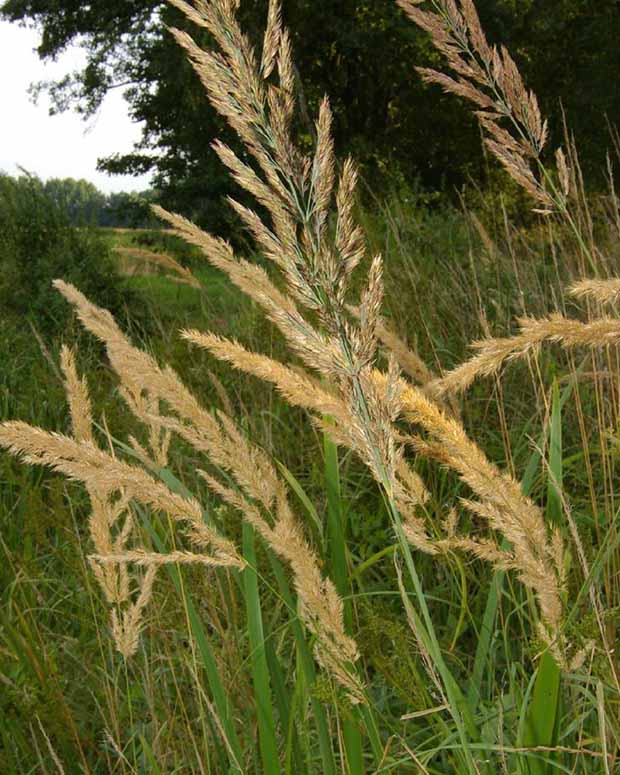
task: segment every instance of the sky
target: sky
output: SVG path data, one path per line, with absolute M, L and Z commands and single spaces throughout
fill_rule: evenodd
M 39 37 L 35 30 L 23 28 L 5 21 L 0 21 L 0 139 L 0 171 L 16 174 L 19 166 L 44 179 L 51 177 L 86 178 L 104 192 L 142 190 L 148 186 L 148 177 L 110 176 L 96 170 L 97 159 L 115 152 L 122 153 L 130 151 L 134 141 L 140 138 L 140 124 L 132 122 L 128 114 L 128 107 L 119 91 L 114 91 L 107 96 L 97 115 L 86 120 L 71 111 L 55 116 L 49 116 L 49 100 L 43 94 L 35 106 L 26 90 L 32 82 L 58 78 L 80 67 L 84 60 L 84 54 L 77 48 L 68 49 L 56 62 L 42 63 L 35 51 Z

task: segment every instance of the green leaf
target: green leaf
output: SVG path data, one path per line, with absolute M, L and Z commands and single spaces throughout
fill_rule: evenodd
M 526 716 L 523 746 L 528 747 L 542 746 L 549 747 L 555 745 L 559 706 L 560 686 L 561 673 L 559 668 L 547 650 L 541 658 L 537 673 L 531 702 Z M 528 764 L 530 775 L 546 775 L 551 771 L 548 763 L 539 759 L 529 759 Z
M 324 435 L 325 481 L 327 497 L 328 548 L 327 557 L 331 577 L 339 594 L 344 599 L 344 617 L 346 630 L 352 634 L 353 618 L 353 611 L 350 598 L 351 592 L 347 563 L 345 536 L 346 532 L 345 521 L 345 511 L 343 507 L 341 496 L 338 449 L 326 433 Z M 343 732 L 348 771 L 353 775 L 365 772 L 363 757 L 362 740 L 358 724 L 354 718 L 343 720 Z
M 547 513 L 548 519 L 554 524 L 560 524 L 562 517 L 562 498 L 563 466 L 562 443 L 562 424 L 561 413 L 562 409 L 557 381 L 553 387 L 552 411 L 549 432 L 549 443 Z
M 298 480 L 286 466 L 279 461 L 276 461 L 280 471 L 293 491 L 297 496 L 304 507 L 305 511 L 311 519 L 316 528 L 322 542 L 324 538 L 323 533 L 323 525 L 321 520 L 314 505 Z
M 254 689 L 254 698 L 258 723 L 260 750 L 264 775 L 280 775 L 279 755 L 273 711 L 273 701 L 270 682 L 270 677 L 265 646 L 265 639 L 257 575 L 254 530 L 250 524 L 243 522 L 243 551 L 247 566 L 243 571 L 244 587 L 250 646 L 251 650 L 250 656 Z
M 547 650 L 541 658 L 536 677 L 531 703 L 526 716 L 524 746 L 542 746 L 549 747 L 555 745 L 557 721 L 559 713 L 561 675 L 560 669 Z M 547 517 L 550 522 L 557 524 L 562 516 L 563 457 L 562 448 L 562 406 L 557 381 L 553 387 L 552 408 L 549 433 L 548 486 Z M 538 759 L 528 761 L 529 770 L 532 775 L 546 775 L 550 770 L 550 765 Z

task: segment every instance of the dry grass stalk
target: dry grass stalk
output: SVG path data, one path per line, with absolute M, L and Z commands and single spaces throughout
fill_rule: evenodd
M 0 444 L 31 463 L 48 465 L 83 483 L 88 491 L 91 503 L 89 527 L 94 553 L 89 559 L 93 571 L 112 610 L 112 630 L 117 650 L 127 659 L 136 652 L 144 612 L 151 595 L 157 567 L 168 562 L 197 562 L 210 565 L 243 567 L 243 563 L 232 544 L 204 523 L 202 509 L 197 502 L 181 498 L 141 469 L 123 462 L 97 447 L 92 430 L 92 411 L 86 381 L 78 376 L 73 352 L 65 347 L 60 356 L 73 427 L 73 438 L 49 433 L 22 423 L 6 423 L 0 426 Z M 181 560 L 179 553 L 153 554 L 129 547 L 130 541 L 136 539 L 131 501 L 137 501 L 186 525 L 189 538 L 198 546 L 212 550 L 211 555 L 185 553 Z M 123 337 L 108 314 L 93 307 L 89 310 L 100 325 L 107 324 L 117 338 Z M 147 566 L 144 574 L 132 573 L 130 565 Z M 135 381 L 126 392 L 135 391 Z M 64 286 L 67 292 L 74 289 Z
M 456 417 L 460 416 L 460 409 L 453 395 L 449 395 L 445 399 L 431 390 L 437 380 L 436 376 L 417 353 L 413 350 L 382 320 L 377 326 L 377 337 L 391 355 L 395 357 L 402 371 L 412 379 L 415 385 L 419 385 L 424 392 L 429 392 L 443 407 Z
M 309 375 L 298 369 L 283 364 L 267 356 L 249 351 L 236 341 L 224 338 L 212 333 L 193 330 L 185 330 L 180 333 L 185 339 L 207 350 L 221 360 L 226 361 L 245 373 L 251 374 L 276 386 L 285 399 L 294 406 L 298 406 L 336 417 L 343 415 L 344 409 L 341 401 L 325 386 L 321 386 Z
M 436 377 L 431 370 L 419 355 L 407 345 L 386 322 L 382 317 L 377 321 L 376 334 L 378 340 L 386 349 L 388 353 L 395 357 L 401 369 L 417 384 L 422 386 L 433 381 Z M 349 304 L 348 309 L 355 318 L 359 319 L 360 308 Z
M 65 378 L 64 383 L 71 416 L 73 437 L 78 441 L 93 442 L 92 423 L 92 409 L 87 382 L 85 378 L 80 378 L 78 374 L 73 350 L 63 344 L 61 351 L 61 368 Z
M 433 381 L 435 376 L 431 370 L 419 355 L 414 351 L 386 324 L 382 319 L 377 326 L 377 336 L 379 340 L 396 359 L 401 369 L 412 378 L 416 384 L 423 386 Z
M 112 632 L 116 647 L 126 660 L 130 658 L 138 651 L 139 638 L 143 625 L 143 619 L 144 611 L 151 598 L 158 565 L 152 564 L 147 567 L 141 580 L 137 599 L 124 609 L 113 608 L 111 613 L 112 623 Z
M 207 375 L 217 394 L 219 400 L 225 412 L 228 416 L 234 416 L 234 411 L 233 406 L 227 391 L 222 382 L 215 373 L 211 371 L 207 371 Z
M 206 456 L 219 472 L 231 475 L 240 491 L 233 490 L 213 473 L 201 472 L 211 488 L 228 503 L 241 511 L 276 553 L 290 564 L 300 604 L 302 618 L 317 640 L 316 658 L 346 690 L 353 701 L 361 701 L 364 693 L 352 666 L 358 657 L 356 644 L 344 631 L 341 601 L 331 581 L 322 577 L 317 559 L 302 533 L 289 506 L 285 489 L 272 463 L 262 450 L 250 444 L 227 414 L 209 412 L 202 408 L 172 369 L 160 367 L 152 357 L 131 345 L 109 314 L 94 305 L 72 286 L 58 281 L 56 286 L 75 307 L 82 324 L 105 344 L 110 361 L 123 383 L 125 397 L 133 396 L 128 405 L 140 407 L 139 419 L 154 423 L 161 432 L 177 434 Z M 209 566 L 226 564 L 225 550 L 231 551 L 231 564 L 241 563 L 233 547 L 225 540 L 220 547 L 210 535 L 210 544 L 217 549 L 213 554 L 176 552 L 160 555 L 141 549 L 108 548 L 94 558 L 103 568 L 133 564 L 147 567 L 147 572 L 166 562 L 195 563 Z M 144 501 L 146 489 L 160 502 L 166 489 L 149 478 L 149 487 L 130 488 L 125 464 L 119 464 L 113 479 L 123 485 L 131 497 Z M 191 502 L 174 495 L 175 501 L 163 509 L 175 519 Z M 309 380 L 281 366 L 287 377 L 295 380 L 295 390 L 308 389 Z M 195 503 L 190 538 L 200 547 L 196 521 L 203 516 L 200 507 Z M 137 614 L 129 614 L 118 623 L 118 631 L 131 626 Z M 145 395 L 153 413 L 152 417 L 141 411 Z M 124 647 L 133 646 L 134 640 L 126 636 Z M 273 525 L 269 525 L 268 516 L 273 515 Z M 139 596 L 136 606 L 144 600 Z
M 184 267 L 173 257 L 168 254 L 158 253 L 140 248 L 121 246 L 115 246 L 114 251 L 123 258 L 132 260 L 134 262 L 143 262 L 164 270 L 174 273 L 177 276 L 169 278 L 188 285 L 197 289 L 201 287 L 200 283 L 188 269 Z
M 515 336 L 503 338 L 490 338 L 473 343 L 473 347 L 478 351 L 476 355 L 433 383 L 430 387 L 434 395 L 443 395 L 465 390 L 479 377 L 487 377 L 498 373 L 504 363 L 537 354 L 543 343 L 556 343 L 566 349 L 571 349 L 579 347 L 602 348 L 620 343 L 620 322 L 617 318 L 603 317 L 585 323 L 570 319 L 559 313 L 554 313 L 542 319 L 528 318 L 519 319 L 520 332 Z
M 359 325 L 351 323 L 346 300 L 351 274 L 366 252 L 362 234 L 352 215 L 357 175 L 353 163 L 347 159 L 336 182 L 329 102 L 322 102 L 316 127 L 317 141 L 313 155 L 304 158 L 294 147 L 290 132 L 293 81 L 288 33 L 281 26 L 275 38 L 269 31 L 264 47 L 263 62 L 273 59 L 273 40 L 278 37 L 278 84 L 266 83 L 249 42 L 240 29 L 231 6 L 221 0 L 191 6 L 174 0 L 173 4 L 211 32 L 221 51 L 217 54 L 201 50 L 186 33 L 172 30 L 179 43 L 186 49 L 214 107 L 230 122 L 258 167 L 256 171 L 219 142 L 214 147 L 236 181 L 270 213 L 267 220 L 231 199 L 232 205 L 266 256 L 274 263 L 287 288 L 283 294 L 261 270 L 235 258 L 230 246 L 176 215 L 156 210 L 179 234 L 202 248 L 210 262 L 222 269 L 245 292 L 258 302 L 285 336 L 292 350 L 334 387 L 326 392 L 340 396 L 331 413 L 348 418 L 346 433 L 350 445 L 363 457 L 377 479 L 392 492 L 397 489 L 398 452 L 390 425 L 398 410 L 396 390 L 377 393 L 370 377 L 372 361 L 375 357 L 382 295 L 381 258 L 373 259 L 359 307 Z M 239 366 L 267 372 L 283 390 L 285 378 L 290 386 L 294 382 L 280 372 L 281 367 L 251 359 L 231 345 L 228 355 L 211 338 L 208 348 Z M 333 201 L 338 215 L 333 233 L 328 229 L 327 215 Z M 311 311 L 321 324 L 318 328 L 301 309 Z M 392 369 L 392 385 L 396 386 L 397 372 Z
M 143 549 L 136 549 L 114 554 L 100 555 L 92 555 L 91 559 L 102 565 L 115 564 L 133 564 L 144 567 L 159 566 L 171 563 L 185 565 L 191 564 L 217 567 L 221 567 L 222 563 L 211 555 L 201 554 L 184 551 L 172 551 L 165 554 L 147 551 Z
M 78 441 L 58 433 L 51 433 L 21 422 L 5 422 L 0 425 L 0 445 L 30 464 L 48 466 L 74 480 L 81 482 L 100 500 L 109 504 L 108 499 L 118 494 L 119 498 L 114 504 L 114 509 L 106 514 L 106 522 L 111 524 L 125 511 L 129 501 L 133 500 L 155 511 L 167 514 L 170 518 L 184 526 L 189 538 L 198 547 L 211 549 L 221 565 L 243 567 L 243 562 L 239 557 L 234 546 L 204 521 L 202 508 L 196 500 L 182 497 L 173 492 L 141 468 L 129 464 L 96 447 L 90 442 Z M 104 541 L 96 540 L 95 545 Z M 109 551 L 98 553 L 107 555 Z
M 477 496 L 477 501 L 462 501 L 463 505 L 483 520 L 497 533 L 505 537 L 510 543 L 510 550 L 504 552 L 493 542 L 456 536 L 454 522 L 447 528 L 447 538 L 436 543 L 438 548 L 463 549 L 502 568 L 516 570 L 522 582 L 536 592 L 545 629 L 545 639 L 550 643 L 558 638 L 562 611 L 561 594 L 563 571 L 563 555 L 562 542 L 558 532 L 548 532 L 542 512 L 530 499 L 523 495 L 520 484 L 507 473 L 499 470 L 467 435 L 459 422 L 446 414 L 418 389 L 408 386 L 403 388 L 401 397 L 404 416 L 411 422 L 422 427 L 428 436 L 427 442 L 411 437 L 410 443 L 418 451 L 453 469 Z
M 148 388 L 140 386 L 134 377 L 134 373 L 139 367 L 143 360 L 152 361 L 144 352 L 132 347 L 110 314 L 90 303 L 75 287 L 60 280 L 55 280 L 54 285 L 77 310 L 79 319 L 85 327 L 107 345 L 107 351 L 113 367 L 121 381 L 120 393 L 134 415 L 147 426 L 149 433 L 147 452 L 135 439 L 131 440 L 136 451 L 147 464 L 155 468 L 164 467 L 167 463 L 170 434 L 163 428 L 158 420 L 158 399 Z
M 340 444 L 362 455 L 366 440 L 356 429 L 354 416 L 348 407 L 324 385 L 318 384 L 306 374 L 278 362 L 266 356 L 250 352 L 236 342 L 224 339 L 216 335 L 194 331 L 184 331 L 183 336 L 190 341 L 208 350 L 221 360 L 227 361 L 241 370 L 274 384 L 289 403 L 310 410 L 312 419 L 322 430 L 326 431 Z M 418 513 L 429 497 L 420 476 L 410 469 L 399 452 L 395 456 L 394 495 L 397 499 L 404 521 L 405 532 L 412 545 L 428 553 L 435 554 L 437 550 L 430 541 Z M 366 458 L 370 454 L 366 449 Z M 327 414 L 329 421 L 324 420 Z
M 112 632 L 117 650 L 126 658 L 131 657 L 137 648 L 139 635 L 142 625 L 142 614 L 152 590 L 152 580 L 146 586 L 146 576 L 132 579 L 126 565 L 115 563 L 101 564 L 93 557 L 89 557 L 90 565 L 107 601 L 112 607 Z M 89 519 L 89 530 L 95 551 L 102 552 L 99 557 L 106 556 L 115 551 L 125 551 L 133 526 L 132 514 L 129 509 L 129 501 L 122 490 L 117 500 L 109 495 L 104 496 L 93 487 L 86 485 L 91 503 L 91 513 Z M 92 430 L 92 411 L 87 382 L 78 375 L 73 351 L 63 345 L 61 353 L 61 367 L 65 377 L 65 389 L 71 413 L 73 437 L 76 441 L 89 443 L 94 446 L 95 442 Z M 140 606 L 131 601 L 131 586 L 137 586 Z
M 620 299 L 620 279 L 613 278 L 607 279 L 584 279 L 574 283 L 569 289 L 569 293 L 577 299 L 588 299 L 603 305 L 609 305 L 617 303 Z
M 547 122 L 542 117 L 536 96 L 531 90 L 527 90 L 515 62 L 504 47 L 490 46 L 481 25 L 473 0 L 427 0 L 431 10 L 423 10 L 424 0 L 397 0 L 398 4 L 413 22 L 429 33 L 434 45 L 444 56 L 455 77 L 430 68 L 416 68 L 426 82 L 438 84 L 446 91 L 466 99 L 476 107 L 475 112 L 485 136 L 485 144 L 516 182 L 533 197 L 541 211 L 566 210 L 566 201 L 573 186 L 573 175 L 562 148 L 555 153 L 557 183 L 552 180 L 542 164 L 541 157 L 547 141 Z

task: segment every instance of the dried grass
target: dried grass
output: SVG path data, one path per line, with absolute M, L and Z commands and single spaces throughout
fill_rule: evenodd
M 501 338 L 489 338 L 473 343 L 473 347 L 478 351 L 476 355 L 451 371 L 442 378 L 431 383 L 428 388 L 435 395 L 443 395 L 465 390 L 479 377 L 487 377 L 497 374 L 504 364 L 519 359 L 537 355 L 542 345 L 546 343 L 559 345 L 566 350 L 580 347 L 601 349 L 620 344 L 620 320 L 612 317 L 599 318 L 586 322 L 570 319 L 559 313 L 554 313 L 543 319 L 522 318 L 518 321 L 520 330 L 516 336 Z M 602 288 L 597 282 L 595 294 L 600 298 L 609 292 L 609 285 Z
M 426 82 L 438 84 L 445 90 L 467 100 L 475 106 L 475 113 L 485 136 L 485 145 L 504 167 L 512 178 L 530 194 L 542 212 L 565 211 L 567 199 L 574 186 L 573 175 L 562 148 L 556 149 L 556 180 L 549 175 L 541 160 L 548 138 L 547 122 L 542 117 L 535 93 L 526 88 L 517 66 L 506 48 L 489 45 L 472 0 L 396 0 L 409 18 L 429 34 L 435 47 L 444 57 L 455 77 L 431 68 L 416 68 Z
M 210 460 L 220 475 L 199 471 L 212 490 L 254 526 L 272 550 L 290 565 L 301 609 L 301 617 L 316 640 L 315 654 L 318 662 L 342 685 L 353 702 L 362 702 L 365 693 L 353 666 L 358 657 L 357 644 L 344 632 L 342 603 L 331 580 L 323 578 L 318 561 L 291 510 L 285 488 L 272 462 L 259 448 L 250 444 L 227 414 L 205 411 L 170 368 L 161 369 L 152 357 L 132 345 L 108 313 L 92 304 L 75 287 L 57 280 L 56 286 L 74 306 L 83 325 L 105 344 L 110 361 L 121 381 L 121 394 L 136 416 L 151 429 L 149 451 L 134 443 L 147 465 L 157 467 L 173 433 L 181 437 Z M 203 507 L 194 499 L 178 496 L 142 468 L 125 463 L 97 447 L 92 434 L 92 418 L 86 383 L 78 377 L 73 353 L 65 348 L 62 355 L 75 438 L 49 433 L 22 423 L 0 424 L 0 444 L 30 463 L 47 465 L 85 484 L 93 504 L 90 525 L 95 553 L 90 557 L 91 565 L 112 607 L 112 632 L 118 649 L 127 659 L 136 652 L 144 611 L 150 599 L 158 566 L 171 563 L 243 568 L 245 564 L 234 545 L 205 521 Z M 188 538 L 201 552 L 173 551 L 161 555 L 128 540 L 136 537 L 130 507 L 132 500 L 164 514 L 184 526 Z M 143 574 L 130 576 L 129 567 L 146 569 Z M 239 489 L 230 489 L 228 476 L 232 476 Z M 124 514 L 125 522 L 114 534 L 114 528 Z M 131 595 L 132 580 L 138 591 Z
M 175 258 L 168 254 L 155 252 L 145 249 L 126 246 L 116 246 L 114 251 L 131 266 L 135 268 L 139 264 L 145 265 L 172 273 L 172 276 L 168 275 L 169 279 L 185 284 L 198 289 L 201 287 L 200 283 L 191 272 L 190 270 L 180 264 Z
M 541 635 L 560 663 L 565 657 L 562 637 L 564 546 L 558 531 L 547 526 L 540 508 L 522 493 L 519 482 L 493 464 L 466 433 L 456 414 L 444 411 L 440 398 L 467 387 L 477 376 L 495 374 L 505 362 L 534 353 L 546 341 L 567 347 L 602 347 L 619 342 L 618 320 L 604 317 L 583 323 L 558 315 L 521 321 L 517 336 L 476 343 L 478 355 L 439 380 L 382 321 L 383 271 L 381 256 L 368 256 L 363 234 L 355 216 L 356 166 L 347 158 L 338 169 L 332 135 L 332 112 L 327 98 L 320 104 L 313 152 L 305 156 L 294 143 L 295 81 L 290 40 L 278 0 L 270 0 L 266 31 L 260 57 L 238 24 L 234 0 L 169 0 L 191 21 L 209 33 L 218 51 L 203 50 L 184 30 L 170 30 L 189 58 L 215 109 L 231 125 L 244 147 L 243 159 L 219 140 L 212 145 L 235 182 L 257 202 L 256 211 L 231 198 L 229 202 L 271 266 L 269 272 L 235 255 L 229 243 L 204 231 L 180 215 L 153 208 L 175 233 L 202 250 L 206 258 L 264 310 L 304 368 L 249 351 L 238 342 L 193 330 L 181 334 L 219 359 L 274 385 L 286 400 L 307 410 L 318 427 L 355 452 L 368 468 L 387 499 L 397 532 L 401 529 L 411 546 L 436 558 L 458 550 L 516 574 L 538 599 Z M 91 303 L 76 288 L 59 280 L 55 286 L 74 307 L 82 325 L 104 344 L 127 406 L 146 429 L 147 441 L 130 440 L 143 466 L 131 465 L 96 445 L 87 384 L 77 373 L 74 354 L 65 347 L 61 358 L 72 419 L 73 438 L 14 422 L 0 425 L 0 444 L 30 463 L 47 465 L 86 485 L 91 501 L 92 568 L 112 609 L 112 628 L 117 647 L 126 657 L 134 653 L 159 566 L 168 562 L 243 569 L 245 563 L 234 543 L 206 520 L 203 506 L 195 499 L 173 493 L 154 473 L 168 464 L 170 439 L 176 434 L 205 457 L 210 469 L 199 472 L 214 494 L 242 515 L 292 571 L 301 617 L 316 643 L 315 658 L 357 703 L 364 699 L 363 685 L 355 667 L 359 649 L 344 625 L 343 603 L 332 580 L 326 577 L 290 506 L 286 488 L 268 454 L 248 441 L 229 414 L 205 410 L 176 374 L 130 343 L 110 314 Z M 427 31 L 457 77 L 425 68 L 421 76 L 474 103 L 489 148 L 543 211 L 566 211 L 574 175 L 561 148 L 556 153 L 555 179 L 541 164 L 548 133 L 534 94 L 526 89 L 509 52 L 488 45 L 472 1 L 431 0 L 432 11 L 424 11 L 416 0 L 398 0 L 410 18 Z M 475 497 L 458 503 L 488 527 L 489 536 L 458 533 L 458 508 L 450 506 L 441 529 L 430 523 L 426 486 L 407 459 L 409 450 L 454 470 Z M 181 527 L 192 548 L 160 554 L 141 544 L 132 514 L 132 502 L 164 514 Z M 618 299 L 618 281 L 592 281 L 574 286 L 573 294 L 605 303 Z M 362 291 L 351 315 L 353 274 L 360 264 L 366 267 Z M 158 263 L 194 284 L 191 273 L 158 255 Z M 379 371 L 379 342 L 388 350 L 388 369 Z M 401 367 L 418 385 L 407 382 Z
M 398 360 L 421 383 L 429 382 L 430 372 L 380 320 L 383 291 L 381 257 L 371 259 L 364 287 L 352 318 L 348 298 L 352 273 L 366 254 L 364 238 L 354 216 L 354 195 L 357 176 L 352 160 L 346 159 L 337 181 L 329 102 L 325 99 L 319 108 L 314 154 L 304 157 L 295 147 L 290 130 L 292 103 L 291 56 L 288 33 L 283 29 L 277 4 L 272 4 L 260 62 L 238 24 L 233 5 L 222 0 L 192 5 L 172 0 L 192 20 L 209 30 L 221 51 L 203 51 L 184 31 L 171 31 L 187 53 L 213 105 L 237 133 L 255 167 L 238 158 L 232 150 L 216 141 L 213 146 L 235 180 L 269 213 L 266 218 L 233 200 L 228 200 L 281 279 L 284 290 L 260 270 L 235 257 L 230 246 L 174 214 L 156 210 L 180 236 L 201 247 L 207 259 L 260 305 L 285 337 L 291 349 L 321 381 L 243 348 L 239 343 L 194 331 L 184 332 L 185 337 L 238 368 L 275 384 L 286 399 L 311 411 L 315 421 L 361 457 L 393 505 L 413 546 L 432 555 L 459 547 L 501 567 L 516 568 L 525 584 L 536 590 L 549 643 L 557 634 L 561 618 L 559 561 L 562 551 L 558 534 L 548 538 L 540 510 L 520 495 L 518 484 L 495 469 L 467 436 L 456 419 L 448 420 L 441 409 L 403 380 L 396 365 Z M 436 14 L 422 12 L 414 2 L 402 2 L 408 13 L 429 32 L 461 78 L 457 83 L 433 71 L 424 74 L 473 100 L 486 112 L 480 114 L 491 148 L 545 209 L 554 204 L 529 163 L 539 157 L 546 141 L 546 127 L 533 94 L 526 91 L 510 55 L 488 47 L 471 2 L 464 2 L 461 13 L 454 3 L 436 4 Z M 434 539 L 426 526 L 424 485 L 405 462 L 405 443 L 396 421 L 403 414 L 424 427 L 434 441 L 416 444 L 418 450 L 451 465 L 480 497 L 478 504 L 465 504 L 511 542 L 511 552 L 501 552 L 492 540 L 452 535 Z M 378 341 L 396 350 L 386 374 L 376 372 Z M 521 134 L 515 140 L 497 123 L 506 114 Z M 491 88 L 501 104 L 502 115 L 495 115 L 499 107 L 480 88 Z M 335 229 L 329 229 L 327 214 L 334 203 L 336 212 Z M 322 417 L 327 413 L 334 419 L 327 427 Z

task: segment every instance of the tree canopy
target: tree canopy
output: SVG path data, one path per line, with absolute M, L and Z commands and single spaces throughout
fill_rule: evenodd
M 156 197 L 156 192 L 151 190 L 138 193 L 122 192 L 104 194 L 92 183 L 83 179 L 78 180 L 71 178 L 51 178 L 44 182 L 38 182 L 41 192 L 63 213 L 70 226 L 85 226 L 139 228 L 157 227 L 159 222 L 150 211 L 149 205 Z
M 373 186 L 416 180 L 433 189 L 460 184 L 468 178 L 479 179 L 485 166 L 478 130 L 467 110 L 436 87 L 423 85 L 413 66 L 434 64 L 436 56 L 425 34 L 408 22 L 392 0 L 285 0 L 285 21 L 291 31 L 306 117 L 299 122 L 299 134 L 309 133 L 319 99 L 327 92 L 334 108 L 336 141 L 340 150 L 355 155 Z M 108 0 L 104 3 L 84 3 L 79 0 L 6 0 L 0 7 L 3 17 L 16 22 L 34 23 L 41 32 L 40 57 L 53 57 L 71 43 L 79 42 L 88 53 L 86 68 L 55 83 L 37 86 L 49 90 L 55 111 L 72 107 L 85 114 L 94 113 L 109 90 L 123 87 L 133 119 L 145 121 L 144 135 L 134 152 L 101 160 L 101 167 L 112 172 L 155 172 L 154 182 L 166 204 L 212 226 L 221 219 L 222 208 L 214 202 L 229 185 L 209 146 L 216 135 L 235 142 L 205 99 L 197 78 L 167 31 L 167 24 L 182 27 L 187 24 L 177 10 L 157 0 Z M 477 6 L 490 39 L 507 44 L 550 119 L 552 130 L 560 132 L 563 105 L 586 164 L 600 170 L 609 141 L 607 122 L 615 124 L 620 117 L 620 92 L 613 87 L 615 74 L 620 70 L 620 4 L 615 0 L 478 0 Z M 259 39 L 265 19 L 267 0 L 241 3 L 244 25 Z

